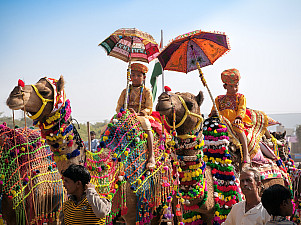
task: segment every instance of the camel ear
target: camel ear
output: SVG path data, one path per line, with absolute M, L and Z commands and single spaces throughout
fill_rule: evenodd
M 196 97 L 196 101 L 198 102 L 199 106 L 201 106 L 202 102 L 203 104 L 204 96 L 202 91 L 200 91 L 198 95 Z
M 63 77 L 61 74 L 60 78 L 57 83 L 57 91 L 58 93 L 62 91 L 64 88 L 65 82 Z
M 286 129 L 283 134 L 283 138 L 285 138 L 286 134 Z

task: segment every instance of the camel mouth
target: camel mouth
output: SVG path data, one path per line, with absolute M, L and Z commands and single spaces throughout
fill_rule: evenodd
M 9 108 L 13 110 L 17 110 L 24 109 L 24 105 L 22 104 L 18 105 L 8 105 Z
M 172 106 L 171 105 L 165 106 L 161 105 L 157 105 L 156 107 L 156 111 L 161 112 L 165 112 L 172 109 Z

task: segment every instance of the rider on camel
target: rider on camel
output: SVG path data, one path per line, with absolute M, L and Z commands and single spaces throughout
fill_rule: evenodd
M 250 154 L 248 149 L 247 138 L 245 131 L 253 127 L 252 121 L 247 112 L 246 101 L 246 97 L 242 94 L 238 93 L 238 89 L 240 77 L 240 72 L 236 69 L 229 69 L 222 72 L 221 77 L 223 83 L 223 87 L 227 90 L 226 95 L 222 95 L 218 96 L 215 100 L 216 106 L 220 114 L 227 119 L 228 119 L 232 126 L 233 130 L 237 136 L 241 144 L 243 153 L 243 160 L 242 165 L 243 167 L 251 163 L 251 159 Z M 264 148 L 257 152 L 255 159 L 253 157 L 252 161 L 264 163 L 269 163 L 270 161 L 264 158 L 261 152 L 262 151 L 267 158 L 274 159 L 276 157 L 273 152 L 268 149 Z M 211 112 L 209 116 L 216 116 L 217 114 L 213 106 Z M 264 127 L 265 135 L 269 138 L 271 137 L 269 132 Z M 267 120 L 270 120 L 269 117 L 266 116 Z
M 132 82 L 128 91 L 128 97 L 127 101 L 129 110 L 131 113 L 135 113 L 137 115 L 137 119 L 141 122 L 142 127 L 147 135 L 147 142 L 149 153 L 148 158 L 148 162 L 146 166 L 147 169 L 155 169 L 155 160 L 153 146 L 153 135 L 150 122 L 147 117 L 151 115 L 152 111 L 153 105 L 152 95 L 150 89 L 146 88 L 144 84 L 146 76 L 148 69 L 145 65 L 138 63 L 132 63 L 131 66 L 131 73 L 130 77 Z M 126 93 L 126 89 L 124 89 L 121 94 L 118 101 L 116 110 L 117 114 L 124 106 Z
M 240 72 L 236 69 L 229 69 L 222 72 L 221 77 L 223 83 L 223 87 L 227 90 L 226 95 L 221 95 L 216 98 L 215 101 L 217 108 L 220 114 L 228 119 L 231 123 L 236 134 L 237 135 L 242 146 L 243 154 L 243 166 L 251 163 L 250 158 L 247 146 L 247 139 L 245 134 L 244 129 L 252 126 L 252 122 L 248 115 L 246 115 L 246 97 L 242 94 L 238 93 L 238 89 L 240 77 Z M 211 111 L 210 116 L 217 116 L 214 106 Z

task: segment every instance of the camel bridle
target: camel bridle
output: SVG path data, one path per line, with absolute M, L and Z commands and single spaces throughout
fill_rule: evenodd
M 48 102 L 52 102 L 55 100 L 51 99 L 46 99 L 41 95 L 39 91 L 35 85 L 31 85 L 35 92 L 42 101 L 42 105 L 38 112 L 33 115 L 29 115 L 29 113 L 27 113 L 27 116 L 33 120 L 37 119 L 42 113 L 44 110 L 44 109 Z M 45 80 L 48 82 L 50 82 L 47 79 Z M 24 103 L 24 98 L 23 101 Z M 24 108 L 25 110 L 25 107 Z
M 198 118 L 199 119 L 196 125 L 193 129 L 194 130 L 195 130 L 200 127 L 201 123 L 203 122 L 203 118 L 202 116 L 195 113 L 190 112 L 183 98 L 179 95 L 177 95 L 177 96 L 181 102 L 185 110 L 185 113 L 181 121 L 176 125 L 175 124 L 175 109 L 174 105 L 172 106 L 173 110 L 173 117 L 174 124 L 172 125 L 169 124 L 165 118 L 164 119 L 167 125 L 174 130 L 182 125 L 184 125 L 183 124 L 187 118 L 188 115 L 190 115 Z

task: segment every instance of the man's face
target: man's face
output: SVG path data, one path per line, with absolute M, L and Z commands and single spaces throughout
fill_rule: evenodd
M 134 70 L 132 71 L 131 72 L 131 77 L 130 75 L 132 82 L 133 86 L 138 86 L 142 85 L 145 78 L 145 75 L 142 74 L 144 73 Z
M 244 195 L 248 195 L 248 194 L 256 192 L 258 193 L 258 188 L 259 182 L 257 182 L 255 181 L 253 172 L 242 172 L 240 176 L 240 185 L 242 192 Z
M 75 194 L 77 189 L 78 189 L 78 182 L 80 181 L 75 182 L 71 179 L 66 177 L 64 177 L 63 181 L 65 189 L 66 187 L 67 193 L 67 194 L 72 195 L 74 195 Z
M 95 134 L 91 134 L 90 138 L 91 136 L 91 140 L 94 140 L 96 136 Z

